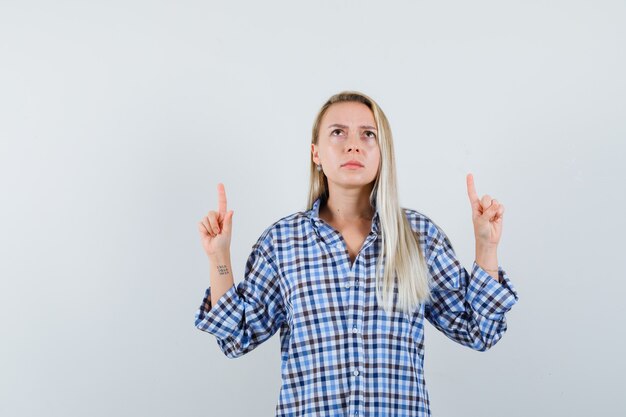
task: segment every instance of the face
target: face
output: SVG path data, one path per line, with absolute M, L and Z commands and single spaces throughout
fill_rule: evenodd
M 321 164 L 324 173 L 327 177 L 329 182 L 344 187 L 364 186 L 373 182 L 376 178 L 380 161 L 380 151 L 378 143 L 378 133 L 373 114 L 365 104 L 357 102 L 339 102 L 332 105 L 328 108 L 321 121 L 319 131 L 318 144 L 312 144 L 313 161 L 317 164 Z M 354 159 L 359 162 L 362 166 L 344 164 Z

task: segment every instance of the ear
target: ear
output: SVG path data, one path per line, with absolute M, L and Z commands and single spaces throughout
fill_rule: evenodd
M 319 165 L 319 156 L 318 152 L 317 145 L 312 143 L 311 146 L 312 158 L 314 162 L 315 163 Z

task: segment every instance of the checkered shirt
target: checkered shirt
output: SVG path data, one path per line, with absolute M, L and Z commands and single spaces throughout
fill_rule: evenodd
M 385 312 L 376 301 L 374 272 L 381 245 L 379 213 L 375 213 L 370 231 L 352 264 L 341 233 L 319 218 L 321 199 L 317 198 L 311 209 L 284 217 L 267 228 L 254 245 L 246 264 L 243 280 L 230 289 L 212 306 L 209 287 L 195 316 L 195 327 L 215 336 L 219 347 L 228 358 L 235 358 L 249 352 L 280 330 L 282 383 L 275 416 L 346 416 L 430 416 L 430 404 L 424 376 L 424 318 L 453 341 L 478 351 L 485 351 L 497 343 L 507 329 L 505 314 L 518 300 L 517 292 L 502 267 L 498 268 L 499 282 L 474 262 L 470 273 L 459 263 L 448 237 L 429 217 L 414 210 L 402 208 L 418 237 L 433 281 L 432 293 L 433 303 L 421 303 L 412 313 Z

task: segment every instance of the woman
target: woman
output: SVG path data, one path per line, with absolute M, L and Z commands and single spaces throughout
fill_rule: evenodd
M 345 91 L 331 97 L 320 110 L 313 125 L 310 192 L 307 210 L 284 217 L 267 228 L 256 242 L 246 264 L 244 279 L 235 287 L 230 266 L 230 244 L 233 211 L 227 211 L 224 185 L 218 184 L 219 210 L 209 212 L 198 225 L 204 248 L 211 262 L 210 286 L 196 315 L 195 327 L 215 335 L 222 352 L 232 358 L 244 355 L 281 329 L 282 384 L 276 416 L 426 416 L 431 415 L 423 371 L 424 349 L 424 317 L 453 341 L 483 352 L 495 344 L 507 330 L 505 314 L 519 298 L 505 271 L 497 263 L 497 246 L 502 232 L 503 205 L 489 196 L 477 197 L 471 173 L 466 177 L 475 235 L 476 256 L 470 273 L 460 264 L 445 233 L 424 213 L 399 207 L 392 136 L 386 116 L 374 100 L 359 92 Z

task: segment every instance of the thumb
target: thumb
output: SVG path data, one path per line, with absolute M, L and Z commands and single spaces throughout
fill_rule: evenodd
M 232 210 L 228 211 L 224 219 L 223 226 L 224 231 L 230 233 L 232 229 L 232 219 L 234 212 L 235 211 Z

